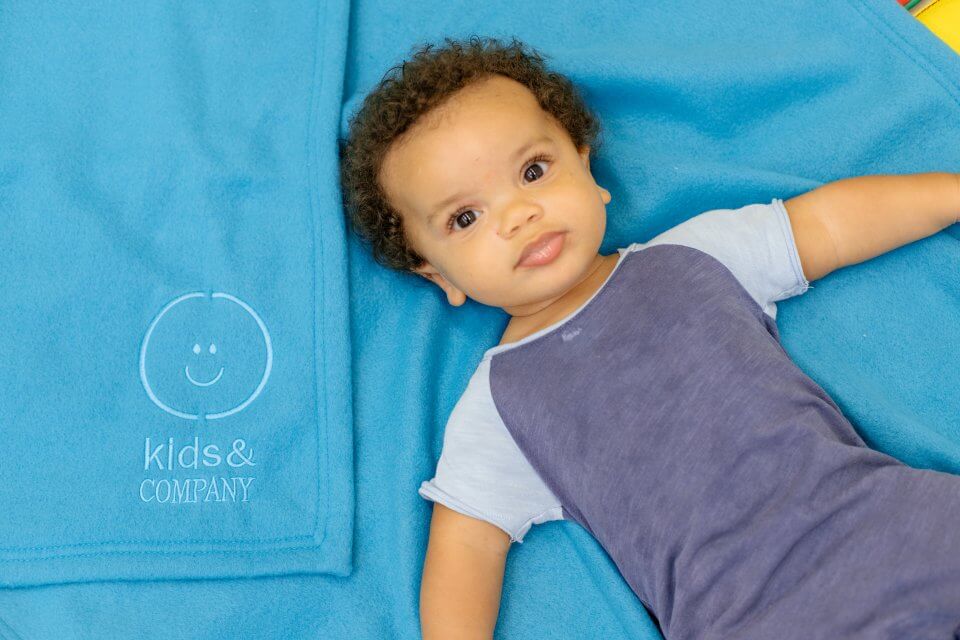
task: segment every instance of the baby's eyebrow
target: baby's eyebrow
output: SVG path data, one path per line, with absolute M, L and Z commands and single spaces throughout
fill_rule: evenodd
M 454 202 L 467 195 L 467 192 L 459 192 L 445 199 L 434 206 L 431 213 L 427 216 L 427 225 L 431 224 L 436 216 L 441 213 L 441 211 Z M 513 152 L 510 158 L 511 162 L 515 162 L 530 149 L 539 144 L 551 141 L 550 136 L 543 135 L 534 140 L 530 140 Z

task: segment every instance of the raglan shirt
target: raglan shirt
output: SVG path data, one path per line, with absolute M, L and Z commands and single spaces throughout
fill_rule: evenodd
M 419 495 L 466 515 L 492 523 L 508 533 L 512 542 L 521 542 L 532 525 L 563 518 L 560 503 L 527 461 L 506 429 L 496 409 L 489 387 L 489 370 L 492 357 L 505 349 L 493 347 L 486 352 L 447 421 L 441 454 L 434 478 L 421 484 Z M 803 274 L 789 221 L 781 200 L 776 199 L 769 205 L 754 204 L 736 210 L 718 209 L 704 212 L 679 224 L 644 243 L 634 243 L 618 250 L 621 262 L 629 254 L 662 244 L 677 244 L 703 251 L 723 263 L 771 318 L 776 318 L 776 302 L 806 292 L 810 286 Z M 536 339 L 566 322 L 569 318 L 528 336 L 522 341 L 500 346 L 507 348 Z M 580 308 L 591 304 L 599 291 Z
M 435 477 L 421 484 L 419 495 L 504 529 L 513 541 L 522 541 L 532 525 L 561 518 L 577 521 L 602 545 L 639 599 L 655 614 L 666 638 L 803 638 L 948 637 L 960 628 L 960 488 L 960 476 L 912 468 L 866 445 L 829 395 L 794 364 L 779 343 L 775 302 L 808 291 L 784 203 L 776 198 L 771 203 L 703 212 L 648 241 L 619 249 L 618 264 L 592 297 L 566 318 L 520 340 L 487 350 L 448 420 Z

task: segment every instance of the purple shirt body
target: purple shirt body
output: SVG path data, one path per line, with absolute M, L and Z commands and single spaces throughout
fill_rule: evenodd
M 421 487 L 421 494 L 469 515 L 493 522 L 519 540 L 532 523 L 561 518 L 576 521 L 600 542 L 634 592 L 656 617 L 667 640 L 714 638 L 952 638 L 960 623 L 960 476 L 914 468 L 867 446 L 827 393 L 793 363 L 780 344 L 772 302 L 807 290 L 782 201 L 703 214 L 650 241 L 623 249 L 616 268 L 593 297 L 567 318 L 519 341 L 488 350 L 461 404 L 451 417 L 436 478 Z M 522 477 L 530 498 L 498 463 L 520 466 L 517 452 L 526 464 Z M 500 446 L 485 449 L 477 443 L 488 438 Z M 492 488 L 478 490 L 482 475 Z

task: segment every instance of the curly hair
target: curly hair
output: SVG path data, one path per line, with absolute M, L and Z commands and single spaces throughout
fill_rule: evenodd
M 577 149 L 590 144 L 592 153 L 599 148 L 600 124 L 568 78 L 545 68 L 542 56 L 514 38 L 507 44 L 496 39 L 473 36 L 464 42 L 445 38 L 445 46 L 434 49 L 432 44 L 424 44 L 412 54 L 412 58 L 389 69 L 379 83 L 365 98 L 361 106 L 350 120 L 347 140 L 339 143 L 343 204 L 351 228 L 370 245 L 374 259 L 382 265 L 398 271 L 412 273 L 426 261 L 409 244 L 404 233 L 401 215 L 389 202 L 379 180 L 382 164 L 390 146 L 424 115 L 447 101 L 451 95 L 468 85 L 492 74 L 500 74 L 525 85 L 536 98 L 541 108 L 555 119 L 566 131 Z

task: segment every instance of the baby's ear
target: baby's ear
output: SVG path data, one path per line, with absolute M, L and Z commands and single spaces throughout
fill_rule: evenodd
M 591 148 L 589 145 L 583 145 L 578 152 L 589 173 L 590 171 L 589 156 Z M 602 201 L 606 204 L 610 203 L 612 198 L 609 191 L 597 185 L 598 189 L 599 189 Z
M 579 148 L 578 152 L 588 171 L 590 167 L 589 165 L 591 147 L 588 145 L 584 145 Z
M 434 283 L 446 294 L 449 304 L 456 307 L 462 306 L 466 300 L 466 295 L 454 285 L 445 278 L 441 273 L 428 263 L 423 264 L 425 265 L 414 269 L 415 273 Z

